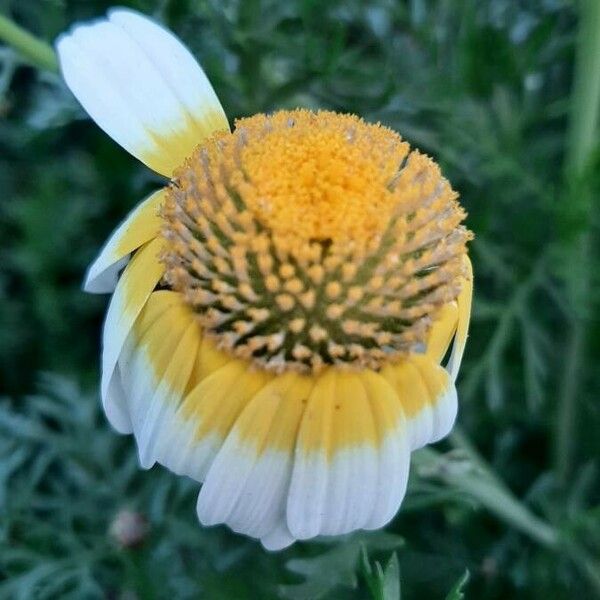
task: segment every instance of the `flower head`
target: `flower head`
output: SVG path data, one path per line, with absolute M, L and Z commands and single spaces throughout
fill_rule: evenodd
M 170 183 L 140 204 L 118 228 L 87 273 L 86 290 L 113 293 L 104 329 L 102 396 L 106 414 L 117 430 L 135 434 L 143 467 L 158 462 L 203 483 L 198 502 L 199 519 L 206 524 L 227 523 L 232 529 L 261 539 L 266 548 L 282 548 L 297 539 L 381 527 L 395 515 L 406 490 L 410 451 L 447 435 L 456 415 L 455 379 L 464 348 L 470 310 L 471 275 L 466 246 L 471 234 L 462 226 L 465 214 L 436 164 L 388 128 L 352 116 L 323 111 L 292 110 L 240 119 L 232 132 L 210 84 L 190 54 L 171 34 L 137 13 L 116 9 L 104 20 L 77 27 L 57 41 L 63 76 L 90 115 L 127 150 L 170 179 Z M 440 365 L 454 339 L 446 368 Z
M 194 310 L 205 334 L 213 338 L 216 346 L 271 372 L 319 373 L 327 366 L 380 369 L 387 362 L 424 346 L 432 315 L 457 298 L 463 276 L 468 233 L 460 224 L 465 216 L 452 190 L 431 159 L 411 149 L 396 133 L 379 125 L 371 125 L 351 115 L 296 110 L 238 120 L 234 132 L 216 135 L 203 142 L 175 173 L 162 214 L 164 221 L 166 281 Z

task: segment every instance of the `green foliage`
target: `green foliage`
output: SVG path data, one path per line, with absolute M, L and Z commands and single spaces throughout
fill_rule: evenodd
M 600 452 L 599 431 L 600 348 L 598 242 L 600 152 L 596 144 L 583 168 L 571 164 L 583 132 L 590 101 L 585 75 L 573 105 L 572 88 L 580 11 L 594 2 L 493 0 L 330 0 L 134 0 L 122 2 L 165 21 L 198 56 L 231 118 L 295 105 L 349 111 L 389 125 L 439 161 L 469 212 L 468 224 L 477 236 L 472 248 L 476 277 L 474 320 L 459 384 L 460 426 L 472 443 L 456 435 L 435 454 L 416 455 L 409 492 L 400 515 L 382 532 L 299 545 L 275 555 L 223 528 L 205 529 L 197 525 L 194 508 L 197 485 L 158 468 L 139 472 L 133 442 L 112 432 L 101 415 L 96 391 L 99 336 L 106 298 L 85 295 L 79 290 L 85 269 L 115 225 L 138 200 L 162 183 L 89 122 L 57 75 L 29 67 L 13 50 L 0 46 L 0 386 L 0 405 L 0 598 L 95 598 L 136 596 L 140 598 L 358 598 L 393 593 L 402 572 L 402 599 L 425 598 L 461 597 L 461 573 L 470 572 L 468 596 L 479 599 L 600 597 Z M 74 21 L 102 15 L 112 2 L 105 0 L 0 0 L 0 10 L 49 43 Z M 122 547 L 108 534 L 116 515 L 128 508 L 148 521 L 149 531 L 139 547 Z M 37 385 L 39 372 L 59 373 Z M 361 543 L 371 559 L 361 558 Z
M 352 588 L 356 588 L 358 584 L 358 579 L 356 571 L 360 557 L 365 555 L 367 548 L 374 552 L 381 552 L 402 546 L 403 540 L 398 536 L 380 531 L 366 535 L 359 533 L 336 540 L 336 544 L 331 550 L 310 558 L 296 558 L 287 562 L 286 567 L 292 572 L 302 576 L 306 580 L 302 583 L 280 587 L 281 596 L 289 600 L 316 600 L 326 597 L 328 593 L 335 590 L 341 586 Z
M 465 596 L 465 588 L 470 578 L 470 574 L 467 569 L 464 574 L 459 578 L 455 585 L 449 593 L 446 598 L 446 600 L 464 600 Z
M 367 583 L 371 596 L 373 600 L 401 600 L 400 577 L 400 569 L 397 554 L 393 552 L 384 570 L 379 562 L 375 562 L 372 567 L 366 550 L 363 546 L 362 561 L 363 575 Z

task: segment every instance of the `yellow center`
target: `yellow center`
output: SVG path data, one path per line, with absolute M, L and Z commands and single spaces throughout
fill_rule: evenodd
M 242 191 L 247 207 L 277 236 L 292 237 L 298 240 L 365 241 L 382 232 L 388 224 L 398 199 L 391 187 L 410 148 L 394 131 L 379 125 L 369 124 L 354 116 L 323 112 L 296 111 L 292 113 L 282 112 L 270 118 L 261 115 L 245 120 L 239 129 L 248 141 L 241 151 L 240 159 L 248 180 Z
M 221 133 L 203 143 L 175 174 L 163 212 L 167 249 L 163 257 L 166 267 L 165 284 L 180 292 L 195 311 L 206 335 L 214 338 L 219 347 L 269 370 L 317 371 L 330 364 L 343 368 L 379 368 L 397 357 L 422 348 L 433 317 L 445 303 L 455 300 L 460 290 L 469 233 L 461 224 L 465 216 L 452 189 L 432 160 L 412 149 L 394 132 L 382 126 L 369 124 L 353 116 L 297 110 L 239 120 L 233 133 Z

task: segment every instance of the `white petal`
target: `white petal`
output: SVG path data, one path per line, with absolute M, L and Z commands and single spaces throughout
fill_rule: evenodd
M 322 526 L 322 518 L 325 511 L 326 497 L 328 487 L 329 467 L 327 456 L 323 453 L 314 452 L 306 456 L 296 457 L 292 477 L 287 507 L 287 525 L 292 535 L 297 539 L 309 539 L 320 534 Z
M 227 439 L 218 453 L 209 470 L 199 495 L 197 505 L 198 518 L 202 524 L 208 526 L 228 522 L 229 517 L 246 483 L 255 461 L 254 448 L 249 447 L 232 432 Z
M 59 37 L 56 44 L 61 69 L 66 82 L 85 109 L 103 130 L 132 154 L 163 175 L 169 176 L 193 150 L 196 145 L 216 130 L 229 128 L 219 101 L 202 70 L 188 50 L 169 32 L 148 18 L 127 9 L 118 9 L 110 12 L 108 18 L 77 26 L 70 32 Z
M 125 434 L 129 434 L 133 431 L 128 409 L 127 404 L 127 399 L 123 387 L 121 375 L 117 366 L 114 370 L 111 378 L 104 398 L 103 405 L 105 413 L 109 422 L 119 433 Z
M 434 423 L 434 413 L 433 408 L 429 405 L 425 405 L 418 413 L 407 420 L 408 428 L 408 435 L 410 442 L 410 447 L 411 451 L 421 448 L 428 444 L 433 439 Z
M 248 476 L 241 490 L 237 501 L 226 522 L 234 531 L 247 534 L 253 537 L 263 538 L 270 534 L 281 522 L 284 517 L 288 489 L 291 476 L 292 460 L 290 453 L 273 450 L 266 450 L 253 463 L 250 467 Z
M 289 546 L 294 543 L 295 539 L 291 534 L 285 522 L 281 520 L 272 531 L 261 539 L 261 543 L 263 544 L 264 548 L 270 551 L 279 551 Z
M 368 446 L 359 446 L 340 451 L 336 455 L 330 462 L 327 487 L 326 501 L 320 531 L 320 535 L 342 535 L 366 526 L 373 512 L 376 498 L 379 463 L 379 448 Z
M 458 411 L 457 392 L 453 383 L 449 381 L 449 387 L 437 401 L 434 407 L 434 430 L 430 439 L 430 443 L 434 443 L 446 437 L 452 429 L 455 423 Z

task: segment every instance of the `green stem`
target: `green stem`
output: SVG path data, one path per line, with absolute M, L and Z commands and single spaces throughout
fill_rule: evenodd
M 574 323 L 565 348 L 565 366 L 559 392 L 556 433 L 555 460 L 557 481 L 564 486 L 569 481 L 575 454 L 576 425 L 578 416 L 577 403 L 585 359 L 587 339 L 585 321 L 590 288 L 589 273 L 591 240 L 589 227 L 591 204 L 591 191 L 585 180 L 586 171 L 596 144 L 600 103 L 600 2 L 596 0 L 580 0 L 580 27 L 570 114 L 568 154 L 565 158 L 565 191 L 563 199 L 567 221 L 575 203 L 575 212 L 581 225 L 579 233 L 571 242 L 567 284 L 568 301 L 574 311 Z
M 521 502 L 495 473 L 459 428 L 455 429 L 448 439 L 457 453 L 452 459 L 450 455 L 443 455 L 430 448 L 423 448 L 413 454 L 413 463 L 420 476 L 426 478 L 432 477 L 455 489 L 462 491 L 499 519 L 547 549 L 554 552 L 564 551 L 596 592 L 600 595 L 600 566 L 597 561 L 590 557 L 584 548 L 572 541 L 563 537 L 554 526 L 536 515 Z
M 466 493 L 484 507 L 503 521 L 526 535 L 536 542 L 550 549 L 555 549 L 559 542 L 559 537 L 556 531 L 552 526 L 536 516 L 528 509 L 500 482 L 496 478 L 479 457 L 475 460 L 470 459 L 466 465 L 463 460 L 453 463 L 430 448 L 424 448 L 413 455 L 414 464 L 421 475 L 431 474 L 449 485 Z
M 6 17 L 0 14 L 0 40 L 13 48 L 34 66 L 55 72 L 58 71 L 58 65 L 55 53 L 51 46 L 45 42 L 41 41 Z
M 580 19 L 579 40 L 576 58 L 574 82 L 571 102 L 570 115 L 569 146 L 565 166 L 575 177 L 579 177 L 587 165 L 591 153 L 597 143 L 596 132 L 598 124 L 600 100 L 600 3 L 596 0 L 580 0 Z

